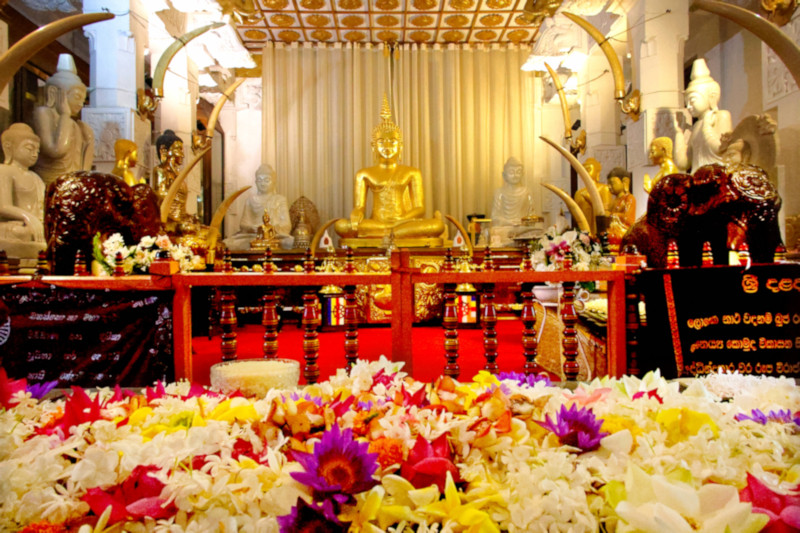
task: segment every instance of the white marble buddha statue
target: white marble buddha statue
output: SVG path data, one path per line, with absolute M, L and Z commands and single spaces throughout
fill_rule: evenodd
M 513 245 L 513 238 L 520 227 L 524 218 L 533 213 L 534 204 L 532 195 L 527 187 L 523 184 L 524 166 L 516 157 L 510 157 L 505 163 L 502 175 L 504 183 L 494 191 L 491 213 L 490 245 L 499 246 Z
M 33 119 L 34 130 L 41 140 L 41 150 L 37 164 L 33 169 L 47 185 L 64 173 L 80 170 L 91 170 L 94 157 L 94 132 L 88 125 L 75 118 L 83 107 L 88 90 L 77 74 L 73 57 L 68 54 L 60 54 L 56 73 L 47 80 L 44 87 L 44 103 L 35 108 Z
M 43 224 L 43 212 L 45 185 L 39 176 L 29 169 L 36 161 L 39 155 L 40 143 L 39 138 L 27 124 L 15 123 L 5 130 L 0 137 L 5 158 L 4 164 L 0 165 L 0 249 L 4 249 L 10 257 L 28 258 L 35 259 L 39 251 L 45 249 L 45 240 Z
M 224 241 L 225 245 L 232 251 L 251 249 L 251 241 L 257 238 L 266 212 L 271 226 L 274 231 L 274 240 L 279 240 L 282 248 L 291 249 L 294 239 L 290 236 L 291 226 L 288 204 L 286 197 L 277 193 L 275 182 L 276 172 L 269 164 L 262 164 L 255 173 L 255 182 L 256 190 L 247 198 L 240 224 L 240 228 L 238 232 Z
M 720 94 L 720 86 L 711 76 L 705 60 L 701 58 L 694 61 L 690 81 L 685 91 L 686 107 L 695 121 L 691 128 L 684 131 L 676 119 L 675 126 L 677 131 L 674 146 L 674 162 L 681 169 L 694 171 L 701 166 L 716 163 L 723 164 L 723 156 L 720 152 L 723 134 L 731 132 L 733 128 L 729 111 L 718 109 Z
M 340 244 L 352 247 L 381 246 L 384 236 L 393 234 L 398 247 L 427 246 L 441 246 L 445 224 L 438 211 L 433 218 L 425 218 L 424 196 L 421 171 L 417 168 L 400 164 L 402 149 L 402 134 L 400 128 L 393 122 L 388 100 L 384 95 L 380 124 L 373 131 L 373 151 L 377 161 L 376 165 L 358 170 L 354 182 L 354 207 L 348 218 L 337 220 L 333 228 L 341 238 Z M 366 217 L 367 195 L 370 191 L 372 195 L 373 208 L 370 216 Z

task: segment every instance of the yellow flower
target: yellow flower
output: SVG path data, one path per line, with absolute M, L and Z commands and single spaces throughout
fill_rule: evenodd
M 675 408 L 665 409 L 659 412 L 656 417 L 656 421 L 667 431 L 669 442 L 673 444 L 682 441 L 691 436 L 696 436 L 703 426 L 708 426 L 712 431 L 716 438 L 719 430 L 713 419 L 707 414 L 684 408 Z
M 259 421 L 259 416 L 253 405 L 242 398 L 235 399 L 243 401 L 234 402 L 232 399 L 228 399 L 219 404 L 207 417 L 208 419 L 217 420 L 230 423 L 237 422 L 242 423 Z
M 383 529 L 376 526 L 370 522 L 377 519 L 385 493 L 384 488 L 379 485 L 374 487 L 367 493 L 362 493 L 357 495 L 357 504 L 339 515 L 339 519 L 345 522 L 350 522 L 349 528 L 349 532 L 354 533 L 364 532 L 373 533 L 380 533 Z
M 603 414 L 603 423 L 601 427 L 601 431 L 611 434 L 628 429 L 634 438 L 634 439 L 643 433 L 643 429 L 632 418 L 625 416 L 610 414 Z
M 445 522 L 454 521 L 467 528 L 466 531 L 470 533 L 499 533 L 500 530 L 487 513 L 478 509 L 475 503 L 462 504 L 461 497 L 448 470 L 445 488 L 444 499 L 429 504 L 421 508 L 419 511 L 441 519 Z

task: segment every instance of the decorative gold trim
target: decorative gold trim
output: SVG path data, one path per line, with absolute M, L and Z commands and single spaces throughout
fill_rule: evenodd
M 301 37 L 300 33 L 296 31 L 292 30 L 284 30 L 278 33 L 278 38 L 285 42 L 291 42 L 298 41 Z
M 469 24 L 470 20 L 467 16 L 460 14 L 455 15 L 451 15 L 445 18 L 445 23 L 452 27 L 459 28 L 463 27 Z
M 496 38 L 497 34 L 494 30 L 481 30 L 474 34 L 476 39 L 487 41 Z
M 479 20 L 483 25 L 492 27 L 497 26 L 503 23 L 504 19 L 503 15 L 495 14 L 489 14 L 482 16 Z
M 461 31 L 454 30 L 450 30 L 443 33 L 442 37 L 445 42 L 450 42 L 454 43 L 462 40 L 464 36 Z
M 415 31 L 411 32 L 409 36 L 412 41 L 419 43 L 426 42 L 431 40 L 431 36 L 428 32 L 422 31 Z
M 321 9 L 326 6 L 324 0 L 300 0 L 300 6 L 306 9 L 311 10 L 317 10 Z
M 341 18 L 340 21 L 341 25 L 347 28 L 355 28 L 364 25 L 364 17 L 357 15 L 348 15 Z
M 280 13 L 271 16 L 269 20 L 272 25 L 284 28 L 293 26 L 295 23 L 295 18 L 289 14 Z
M 435 21 L 434 17 L 427 15 L 419 15 L 412 17 L 410 21 L 413 26 L 419 27 L 423 27 L 432 25 Z
M 320 41 L 326 41 L 332 38 L 332 32 L 325 30 L 315 30 L 311 32 L 311 37 Z
M 376 18 L 376 22 L 381 26 L 390 27 L 398 25 L 400 21 L 399 18 L 393 15 L 382 15 Z

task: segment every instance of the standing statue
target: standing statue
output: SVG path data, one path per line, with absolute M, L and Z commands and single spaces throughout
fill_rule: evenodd
M 402 151 L 402 135 L 400 129 L 392 120 L 388 99 L 384 96 L 380 123 L 373 131 L 373 151 L 378 164 L 358 171 L 355 177 L 354 190 L 354 207 L 348 219 L 338 219 L 334 226 L 335 231 L 343 238 L 340 244 L 352 247 L 380 246 L 384 235 L 394 232 L 397 246 L 441 246 L 445 225 L 438 211 L 433 218 L 424 218 L 425 211 L 421 171 L 416 168 L 399 164 Z M 373 209 L 369 218 L 365 217 L 368 190 L 373 193 Z
M 676 118 L 675 125 L 676 129 L 674 161 L 679 168 L 694 171 L 702 166 L 715 163 L 723 163 L 721 148 L 723 135 L 733 130 L 729 111 L 718 109 L 720 94 L 720 86 L 711 76 L 705 60 L 701 58 L 694 61 L 690 81 L 685 92 L 686 106 L 692 117 L 696 119 L 691 129 L 684 131 Z
M 613 197 L 608 212 L 611 219 L 608 230 L 609 243 L 613 252 L 618 251 L 621 238 L 635 222 L 636 201 L 634 195 L 630 192 L 631 178 L 631 173 L 620 167 L 616 167 L 608 173 L 607 181 Z
M 605 209 L 608 210 L 611 202 L 612 195 L 608 185 L 599 182 L 601 170 L 601 165 L 599 161 L 594 158 L 590 157 L 583 164 L 589 175 L 596 185 L 602 202 Z M 585 216 L 590 228 L 590 234 L 596 235 L 598 230 L 593 205 L 592 207 L 591 197 L 587 188 L 584 187 L 577 190 L 573 198 Z
M 490 242 L 494 245 L 508 245 L 513 244 L 513 238 L 520 227 L 523 219 L 533 213 L 533 198 L 529 190 L 522 182 L 524 174 L 524 168 L 522 163 L 514 157 L 510 157 L 505 163 L 502 176 L 504 181 L 503 185 L 495 189 L 494 193 L 491 216 Z
M 153 184 L 154 190 L 160 202 L 163 202 L 172 183 L 177 176 L 184 159 L 184 149 L 183 140 L 172 131 L 167 129 L 157 138 L 156 143 L 159 164 L 153 168 Z M 185 181 L 180 187 L 169 210 L 169 222 L 179 224 L 187 220 L 186 202 L 188 194 L 188 185 Z
M 45 185 L 39 176 L 28 168 L 35 164 L 39 155 L 40 139 L 26 123 L 14 123 L 0 135 L 0 139 L 5 157 L 4 164 L 0 165 L 0 249 L 4 249 L 10 257 L 36 258 L 39 251 L 45 249 L 45 239 L 43 226 Z
M 649 194 L 657 182 L 665 176 L 681 172 L 672 159 L 673 147 L 672 140 L 668 137 L 659 137 L 650 142 L 649 157 L 651 164 L 659 166 L 659 170 L 652 179 L 648 174 L 644 174 L 643 186 L 644 190 Z
M 251 249 L 251 241 L 256 239 L 264 217 L 266 213 L 275 234 L 274 239 L 280 240 L 282 247 L 288 249 L 292 248 L 291 224 L 287 199 L 284 195 L 277 194 L 275 184 L 275 171 L 269 164 L 263 164 L 257 170 L 255 176 L 256 191 L 247 199 L 240 223 L 240 230 L 223 242 L 231 251 Z
M 116 163 L 111 173 L 123 179 L 128 186 L 133 186 L 139 183 L 146 183 L 144 179 L 137 180 L 136 176 L 131 169 L 135 167 L 138 161 L 138 149 L 135 142 L 125 139 L 117 139 L 114 146 Z
M 94 132 L 88 125 L 74 118 L 80 113 L 86 99 L 87 89 L 78 76 L 73 57 L 68 54 L 60 54 L 56 73 L 47 80 L 44 87 L 44 104 L 34 108 L 33 127 L 41 142 L 41 152 L 37 163 L 33 170 L 43 179 L 47 186 L 60 175 L 77 170 L 91 170 L 94 157 Z

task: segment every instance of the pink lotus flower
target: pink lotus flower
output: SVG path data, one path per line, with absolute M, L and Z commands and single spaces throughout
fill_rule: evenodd
M 800 531 L 800 494 L 781 494 L 772 490 L 754 476 L 748 473 L 747 477 L 748 485 L 740 491 L 740 501 L 745 502 L 751 502 L 753 506 L 752 512 L 767 515 L 770 520 L 761 533 L 790 533 Z M 794 490 L 800 490 L 800 484 Z
M 455 482 L 459 482 L 460 478 L 458 469 L 453 462 L 447 439 L 447 434 L 445 433 L 431 443 L 419 434 L 412 450 L 410 451 L 408 459 L 401 465 L 401 475 L 416 488 L 424 488 L 434 484 L 438 486 L 440 492 L 444 494 L 447 472 L 450 472 Z
M 96 515 L 101 515 L 108 506 L 112 507 L 109 524 L 130 520 L 138 521 L 146 517 L 157 519 L 168 518 L 174 515 L 178 510 L 171 504 L 165 506 L 166 500 L 160 496 L 165 485 L 161 481 L 149 474 L 160 469 L 154 465 L 145 466 L 141 465 L 135 468 L 124 482 L 108 490 L 97 488 L 89 489 L 82 498 Z

